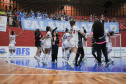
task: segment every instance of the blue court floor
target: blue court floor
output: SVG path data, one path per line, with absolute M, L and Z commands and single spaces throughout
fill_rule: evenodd
M 66 61 L 62 58 L 58 58 L 58 62 L 57 63 L 53 63 L 51 62 L 51 58 L 48 59 L 48 64 L 47 66 L 42 64 L 41 62 L 36 62 L 38 61 L 33 58 L 14 58 L 14 62 L 10 62 L 13 64 L 22 66 L 35 68 L 46 69 L 55 70 L 70 71 L 85 72 L 106 72 L 121 73 L 126 73 L 126 57 L 121 57 L 123 58 L 112 58 L 115 60 L 113 64 L 109 64 L 111 65 L 107 68 L 105 68 L 105 62 L 104 65 L 102 67 L 98 68 L 97 66 L 97 62 L 94 62 L 94 58 L 87 58 L 85 62 L 84 60 L 81 64 L 81 66 L 74 66 L 74 68 L 71 68 Z

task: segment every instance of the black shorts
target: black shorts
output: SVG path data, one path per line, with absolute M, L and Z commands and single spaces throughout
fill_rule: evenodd
M 78 47 L 77 55 L 78 54 L 84 55 L 84 51 L 83 47 Z
M 41 41 L 35 41 L 35 46 L 37 47 L 41 47 Z

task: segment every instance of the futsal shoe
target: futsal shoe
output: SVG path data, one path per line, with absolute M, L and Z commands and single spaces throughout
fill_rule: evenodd
M 83 58 L 83 61 L 85 61 L 87 60 Z
M 98 68 L 100 68 L 103 64 L 104 63 L 98 63 Z
M 75 66 L 79 66 L 76 62 Z
M 45 62 L 42 64 L 47 65 L 47 63 Z
M 111 61 L 112 65 L 114 62 L 115 61 Z
M 110 63 L 111 62 L 107 62 L 105 66 L 105 68 L 109 67 Z
M 82 63 L 78 62 L 78 65 L 81 66 L 81 64 Z
M 68 63 L 73 69 L 74 67 L 75 66 L 68 61 Z
M 43 59 L 42 58 L 41 63 L 44 63 Z
M 10 63 L 10 61 L 9 60 L 5 60 L 5 62 Z
M 34 58 L 38 61 L 40 61 L 40 58 L 38 56 L 34 56 Z
M 14 62 L 13 58 L 12 57 L 10 61 L 13 62 Z

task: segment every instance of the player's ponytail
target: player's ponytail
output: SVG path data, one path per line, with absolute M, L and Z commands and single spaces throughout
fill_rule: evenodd
M 11 34 L 14 35 L 14 31 L 12 31 Z
M 115 31 L 108 32 L 110 33 L 110 36 L 113 36 L 114 32 Z
M 46 32 L 48 32 L 49 31 L 51 27 L 49 26 L 46 27 Z
M 74 26 L 75 22 L 76 21 L 72 20 L 70 22 L 71 28 Z
M 67 32 L 69 30 L 66 28 L 65 32 Z

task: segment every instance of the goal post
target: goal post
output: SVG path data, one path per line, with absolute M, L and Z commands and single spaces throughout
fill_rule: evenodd
M 121 43 L 121 34 L 114 34 L 114 35 L 110 37 L 112 44 L 112 53 L 111 51 L 109 55 L 112 57 L 122 57 Z M 92 46 L 91 48 L 92 39 L 90 38 L 90 34 L 88 34 L 86 35 L 87 39 L 86 46 L 84 48 L 85 52 L 85 56 L 86 58 L 89 57 L 93 57 L 92 52 Z

